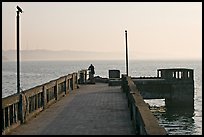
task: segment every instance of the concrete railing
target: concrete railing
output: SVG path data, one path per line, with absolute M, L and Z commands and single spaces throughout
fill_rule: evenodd
M 10 131 L 18 126 L 23 123 L 24 123 L 40 112 L 44 109 L 58 100 L 62 97 L 74 90 L 78 88 L 78 80 L 79 74 L 77 73 L 73 73 L 61 77 L 55 80 L 53 80 L 49 82 L 35 87 L 21 92 L 20 94 L 14 94 L 10 96 L 6 97 L 2 99 L 2 134 L 6 134 L 10 132 Z M 85 82 L 87 80 L 85 79 L 87 74 L 82 71 L 87 71 L 85 70 L 78 71 L 83 73 L 85 76 L 79 75 L 83 78 Z
M 156 118 L 149 109 L 149 107 L 147 103 L 145 103 L 136 86 L 130 77 L 125 76 L 127 75 L 122 75 L 122 85 L 121 85 L 124 92 L 125 92 L 128 99 L 128 106 L 130 110 L 131 119 L 133 124 L 133 126 L 136 132 L 136 134 L 141 135 L 167 135 L 167 133 L 165 129 L 159 125 L 159 124 Z
M 88 75 L 88 69 L 84 69 L 79 71 L 78 72 L 79 76 L 78 83 L 81 84 L 86 84 L 87 83 L 87 79 L 90 77 L 88 77 L 89 73 Z

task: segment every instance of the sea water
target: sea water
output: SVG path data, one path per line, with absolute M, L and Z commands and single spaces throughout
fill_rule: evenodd
M 174 112 L 170 113 L 157 111 L 152 113 L 157 117 L 160 125 L 164 127 L 169 135 L 202 135 L 202 61 L 145 61 L 129 60 L 129 75 L 134 77 L 141 76 L 157 76 L 157 69 L 174 68 L 185 68 L 194 70 L 194 81 L 195 89 L 194 108 L 193 112 L 187 112 L 183 111 L 182 113 L 178 112 Z M 93 64 L 95 68 L 95 76 L 98 76 L 106 78 L 108 77 L 108 70 L 115 69 L 119 69 L 121 74 L 126 74 L 126 62 L 121 60 L 104 61 L 100 60 L 94 61 L 24 61 L 20 63 L 20 84 L 21 90 L 25 90 L 45 83 L 58 78 L 62 76 L 76 72 L 82 69 L 87 69 L 90 64 Z M 16 62 L 2 62 L 2 98 L 8 96 L 17 92 L 17 68 Z M 165 106 L 164 99 L 156 99 L 154 100 L 144 100 L 152 106 L 156 106 L 158 107 Z

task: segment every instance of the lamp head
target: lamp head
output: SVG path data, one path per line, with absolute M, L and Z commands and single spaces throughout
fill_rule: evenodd
M 23 12 L 21 8 L 18 6 L 17 7 L 18 11 L 22 13 Z

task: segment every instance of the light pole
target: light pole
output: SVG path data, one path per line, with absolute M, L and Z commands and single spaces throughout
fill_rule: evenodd
M 21 8 L 18 6 L 17 7 L 17 93 L 20 93 L 20 65 L 19 61 L 20 63 L 19 50 L 19 41 L 20 43 L 19 36 L 19 17 L 20 19 L 19 13 L 22 13 L 23 12 Z
M 126 44 L 126 74 L 128 77 L 128 51 L 127 38 L 127 30 L 125 30 L 125 34 Z

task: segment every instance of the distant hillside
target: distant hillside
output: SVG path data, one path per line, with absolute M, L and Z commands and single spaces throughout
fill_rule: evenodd
M 77 51 L 68 51 L 70 50 L 60 51 L 42 50 L 24 50 L 20 51 L 20 60 L 23 61 L 32 61 L 55 60 L 107 60 L 112 59 L 110 60 L 117 59 L 122 59 L 125 57 L 122 54 L 113 52 L 95 52 Z M 5 61 L 15 61 L 17 57 L 16 56 L 16 50 L 9 50 L 5 51 L 2 51 L 2 60 Z

